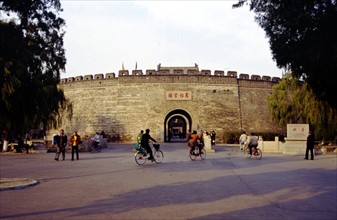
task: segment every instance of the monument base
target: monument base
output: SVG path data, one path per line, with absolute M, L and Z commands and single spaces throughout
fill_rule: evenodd
M 288 155 L 304 155 L 306 150 L 306 140 L 291 140 L 287 139 L 285 145 L 283 149 L 283 154 Z
M 204 148 L 206 151 L 206 153 L 215 153 L 215 151 L 216 150 L 212 149 L 211 140 L 209 136 L 204 136 Z

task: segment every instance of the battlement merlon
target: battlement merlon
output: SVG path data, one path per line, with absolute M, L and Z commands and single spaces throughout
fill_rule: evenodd
M 202 75 L 212 77 L 228 77 L 237 78 L 241 80 L 264 81 L 274 82 L 276 83 L 281 81 L 281 78 L 279 77 L 262 76 L 254 74 L 251 75 L 243 73 L 238 74 L 236 71 L 227 71 L 225 76 L 225 71 L 221 70 L 215 70 L 212 76 L 211 70 L 199 70 L 198 66 L 194 67 L 163 67 L 159 66 L 157 70 L 153 69 L 146 70 L 145 75 L 148 76 L 154 75 L 158 76 L 166 76 L 170 75 L 174 76 L 185 75 L 191 76 L 196 75 Z M 61 84 L 81 81 L 98 80 L 102 80 L 117 79 L 116 74 L 112 72 L 113 73 L 106 73 L 105 75 L 101 73 L 92 75 L 88 74 L 88 75 L 65 78 L 62 78 L 60 82 Z M 129 70 L 119 70 L 118 75 L 120 77 L 126 76 L 130 76 Z M 131 76 L 139 76 L 144 75 L 142 70 L 132 70 Z

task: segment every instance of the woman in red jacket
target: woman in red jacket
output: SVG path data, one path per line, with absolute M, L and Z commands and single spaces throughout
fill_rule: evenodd
M 76 151 L 76 157 L 78 161 L 79 159 L 79 146 L 77 145 L 81 144 L 81 138 L 77 133 L 75 130 L 72 137 L 71 135 L 70 141 L 72 148 L 72 159 L 71 159 L 73 162 L 74 158 L 74 154 Z

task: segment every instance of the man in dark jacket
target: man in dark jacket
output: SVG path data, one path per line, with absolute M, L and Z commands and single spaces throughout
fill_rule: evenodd
M 150 160 L 154 160 L 153 153 L 149 144 L 150 139 L 151 140 L 154 142 L 156 142 L 156 140 L 151 137 L 149 133 L 150 133 L 150 129 L 146 129 L 145 135 L 144 133 L 141 140 L 141 146 L 146 149 L 146 150 L 150 155 L 148 159 Z
M 67 145 L 68 139 L 67 141 L 67 137 L 64 133 L 64 131 L 62 128 L 60 131 L 60 135 L 55 136 L 55 140 L 57 147 L 57 152 L 55 156 L 55 160 L 57 160 L 58 162 L 60 154 L 62 153 L 62 159 L 65 160 L 65 150 Z
M 309 133 L 309 134 L 307 138 L 306 149 L 305 157 L 304 159 L 308 160 L 308 157 L 309 155 L 308 154 L 310 150 L 311 160 L 314 160 L 314 154 L 313 150 L 314 148 L 315 140 L 314 136 L 310 130 Z

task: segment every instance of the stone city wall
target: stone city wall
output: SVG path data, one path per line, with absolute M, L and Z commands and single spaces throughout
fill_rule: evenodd
M 273 84 L 280 82 L 280 78 L 254 75 L 242 74 L 237 77 L 236 71 L 228 71 L 226 77 L 223 71 L 215 70 L 213 76 L 209 70 L 189 71 L 185 74 L 181 71 L 175 71 L 173 75 L 165 71 L 147 70 L 145 75 L 141 70 L 134 70 L 131 75 L 126 71 L 119 71 L 119 78 L 113 73 L 79 76 L 62 79 L 59 87 L 64 90 L 66 98 L 72 102 L 73 108 L 71 120 L 65 115 L 61 126 L 69 135 L 75 130 L 82 136 L 86 135 L 90 136 L 97 132 L 105 131 L 105 133 L 118 135 L 121 142 L 134 142 L 137 135 L 141 129 L 150 128 L 152 136 L 162 143 L 167 135 L 167 128 L 165 124 L 165 119 L 171 111 L 181 110 L 191 117 L 192 130 L 214 130 L 217 134 L 217 141 L 222 141 L 222 135 L 224 131 L 238 131 L 242 129 L 249 131 L 274 131 L 275 127 L 270 118 L 267 106 L 267 96 L 271 93 Z M 190 100 L 169 100 L 165 94 L 169 91 L 188 91 L 191 95 Z M 58 131 L 57 130 L 49 130 L 49 136 Z

